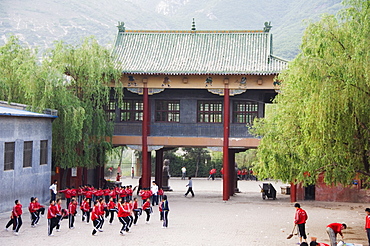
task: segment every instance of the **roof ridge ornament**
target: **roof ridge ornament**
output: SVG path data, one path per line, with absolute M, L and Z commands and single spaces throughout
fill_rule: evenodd
M 195 18 L 193 18 L 192 25 L 191 31 L 192 29 L 192 31 L 196 31 L 195 20 Z
M 272 27 L 271 25 L 271 21 L 269 22 L 265 22 L 264 25 L 265 25 L 263 29 L 264 32 L 269 32 Z
M 117 26 L 120 33 L 121 32 L 125 32 L 125 28 L 124 24 L 126 23 L 122 22 L 119 21 Z

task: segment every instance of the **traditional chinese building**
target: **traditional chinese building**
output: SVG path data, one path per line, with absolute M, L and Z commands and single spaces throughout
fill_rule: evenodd
M 161 187 L 162 180 L 163 150 L 179 147 L 202 147 L 223 152 L 223 199 L 228 200 L 235 190 L 235 153 L 257 147 L 260 140 L 249 133 L 248 127 L 256 117 L 264 117 L 265 104 L 270 102 L 276 96 L 275 78 L 287 65 L 287 61 L 272 55 L 272 35 L 269 31 L 271 27 L 267 22 L 263 30 L 216 31 L 197 31 L 194 24 L 191 31 L 158 31 L 126 30 L 123 23 L 119 23 L 118 30 L 112 53 L 122 73 L 121 81 L 124 88 L 124 96 L 122 105 L 113 99 L 107 109 L 110 119 L 115 122 L 113 141 L 114 146 L 125 145 L 142 151 L 142 184 L 144 188 L 150 187 L 151 170 L 150 159 L 150 151 L 156 150 L 156 180 Z

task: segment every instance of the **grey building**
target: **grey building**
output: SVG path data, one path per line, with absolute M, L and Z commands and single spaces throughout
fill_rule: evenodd
M 0 101 L 0 185 L 1 189 L 0 196 L 0 212 L 10 211 L 12 208 L 16 199 L 20 200 L 23 205 L 23 211 L 27 209 L 31 197 L 38 197 L 41 204 L 44 203 L 50 198 L 49 188 L 51 181 L 51 164 L 52 142 L 52 121 L 58 116 L 50 114 L 42 114 L 26 111 L 26 105 L 14 104 L 9 105 Z M 56 114 L 56 110 L 50 113 Z

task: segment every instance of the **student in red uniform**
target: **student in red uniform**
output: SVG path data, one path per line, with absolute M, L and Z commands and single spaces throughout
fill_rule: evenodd
M 35 205 L 37 210 L 38 218 L 36 222 L 35 222 L 37 225 L 40 217 L 40 213 L 42 215 L 44 215 L 45 211 L 45 207 L 38 202 L 38 198 L 37 197 L 33 198 L 35 199 Z
M 119 202 L 118 205 L 118 215 L 117 215 L 119 220 L 122 224 L 122 227 L 120 231 L 120 234 L 123 235 L 127 232 L 129 231 L 128 224 L 129 224 L 128 217 L 130 215 L 130 211 L 128 208 L 127 203 L 126 201 L 122 199 L 120 204 Z
M 68 209 L 69 202 L 70 204 L 71 196 L 71 191 L 68 186 L 67 188 L 66 186 L 66 189 L 58 191 L 61 193 L 64 193 L 66 200 L 66 206 Z
M 119 191 L 119 197 L 123 200 L 127 201 L 126 198 L 127 197 L 126 188 L 125 186 L 124 186 L 120 188 Z
M 83 211 L 85 212 L 86 224 L 88 224 L 90 220 L 90 213 L 92 209 L 91 208 L 89 204 L 90 204 L 90 200 L 86 198 L 84 199 L 86 199 L 84 204 L 83 207 Z
M 366 208 L 365 210 L 366 214 L 365 223 L 365 231 L 367 232 L 367 236 L 369 245 L 370 246 L 370 208 Z
M 6 226 L 6 230 L 8 230 L 7 228 L 11 226 L 9 225 L 13 225 L 13 230 L 15 235 L 18 235 L 19 230 L 22 225 L 22 220 L 21 216 L 23 212 L 22 210 L 22 206 L 19 200 L 15 200 L 15 204 L 13 207 L 13 208 L 10 221 L 8 222 Z
M 58 222 L 56 226 L 56 231 L 59 232 L 60 232 L 60 224 L 63 218 L 62 213 L 61 202 L 62 202 L 60 198 L 59 197 L 56 201 L 56 204 L 55 204 L 57 212 L 56 211 Z
M 133 195 L 132 185 L 128 185 L 126 188 L 127 200 L 128 201 L 132 200 L 132 193 Z
M 133 217 L 133 205 L 134 207 L 133 202 L 131 199 L 128 203 L 127 201 L 128 208 L 130 212 L 130 215 L 128 217 L 129 223 L 128 225 L 129 229 L 130 229 L 133 223 L 134 218 Z
M 97 231 L 102 232 L 104 231 L 100 229 L 100 222 L 101 224 L 100 217 L 100 205 L 98 201 L 95 201 L 94 204 L 94 206 L 91 213 L 91 219 L 93 222 L 94 230 L 93 228 L 92 235 L 95 235 Z
M 113 187 L 111 188 L 110 189 L 110 190 L 109 194 L 110 198 L 113 198 L 113 202 L 114 202 L 118 201 L 116 199 L 116 194 L 117 196 L 116 191 Z
M 104 192 L 105 201 L 108 205 L 109 201 L 110 196 L 109 198 L 110 189 L 108 188 L 106 188 L 103 190 Z
M 308 218 L 306 211 L 302 209 L 299 203 L 295 203 L 294 207 L 296 208 L 295 218 L 294 223 L 298 226 L 299 238 L 299 243 L 302 243 L 302 237 L 305 243 L 307 240 L 307 238 L 305 230 L 305 225 L 306 221 Z
M 86 198 L 89 200 L 89 205 L 91 208 L 91 205 L 93 193 L 89 188 L 85 188 L 84 192 L 83 190 L 82 193 L 85 197 Z
M 152 192 L 150 190 L 146 189 L 141 189 L 139 193 L 140 197 L 141 195 L 142 200 L 142 204 L 144 204 L 147 200 L 149 198 L 152 196 Z
M 150 215 L 152 212 L 152 208 L 150 202 L 150 198 L 147 198 L 146 202 L 143 204 L 142 209 L 142 210 L 146 212 L 147 216 L 146 219 L 146 223 L 149 224 L 150 219 Z
M 72 189 L 71 187 L 70 192 L 71 198 L 76 198 L 76 203 L 77 201 L 77 188 L 76 190 L 74 186 L 72 186 Z
M 37 212 L 37 209 L 35 199 L 34 197 L 31 197 L 30 201 L 31 201 L 28 208 L 31 215 L 31 227 L 33 227 L 34 228 L 36 224 L 37 219 L 38 221 L 39 216 Z
M 310 246 L 329 246 L 328 244 L 324 243 L 317 242 L 317 238 L 315 237 L 311 237 L 311 241 L 309 245 Z
M 108 208 L 110 216 L 109 223 L 112 224 L 114 219 L 114 213 L 117 212 L 116 203 L 114 202 L 112 197 L 110 197 L 108 204 Z
M 164 199 L 160 200 L 159 207 L 160 221 L 163 221 L 163 211 L 162 206 L 163 200 Z
M 99 201 L 99 214 L 101 223 L 100 224 L 100 229 L 102 229 L 104 222 L 104 217 L 106 206 L 105 202 L 103 198 L 100 198 Z
M 159 188 L 158 193 L 158 197 L 159 201 L 162 201 L 164 193 L 163 188 Z
M 76 189 L 76 194 L 78 198 L 78 204 L 82 204 L 83 199 L 82 190 L 83 192 L 83 188 L 84 187 L 80 186 Z
M 57 207 L 55 206 L 55 202 L 54 200 L 50 200 L 50 204 L 48 208 L 47 216 L 48 220 L 48 236 L 53 236 L 52 232 L 54 228 L 58 223 L 57 212 Z
M 77 213 L 77 203 L 76 198 L 72 198 L 70 203 L 68 207 L 68 210 L 69 214 L 68 212 L 69 224 L 69 229 L 74 229 L 74 225 L 75 217 Z
M 134 220 L 133 223 L 135 226 L 137 223 L 138 217 L 141 216 L 142 212 L 142 208 L 138 208 L 138 202 L 137 198 L 134 198 L 133 205 Z
M 344 237 L 342 233 L 342 230 L 347 228 L 347 225 L 345 224 L 336 223 L 332 223 L 328 225 L 327 224 L 326 231 L 329 236 L 331 246 L 336 246 L 337 244 L 337 234 L 340 234 L 343 240 L 344 238 Z

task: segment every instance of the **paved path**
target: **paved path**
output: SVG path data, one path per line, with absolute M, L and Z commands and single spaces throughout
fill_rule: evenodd
M 61 232 L 54 232 L 54 237 L 47 237 L 47 221 L 45 217 L 41 219 L 40 226 L 31 229 L 28 210 L 23 216 L 23 225 L 18 236 L 14 236 L 11 231 L 0 230 L 0 245 L 104 245 L 238 245 L 264 246 L 287 245 L 296 245 L 298 239 L 294 237 L 288 241 L 286 238 L 293 226 L 293 219 L 295 210 L 289 200 L 289 196 L 280 194 L 281 183 L 272 182 L 278 191 L 277 200 L 262 200 L 258 185 L 263 182 L 249 181 L 239 181 L 239 188 L 241 192 L 226 202 L 222 202 L 222 180 L 193 179 L 195 198 L 184 197 L 187 181 L 174 178 L 169 181 L 173 192 L 166 192 L 169 198 L 170 209 L 169 218 L 169 228 L 162 230 L 159 218 L 158 207 L 154 207 L 150 225 L 145 223 L 145 215 L 139 218 L 138 226 L 133 226 L 131 232 L 123 236 L 119 235 L 120 224 L 116 218 L 114 224 L 110 225 L 106 222 L 104 226 L 104 231 L 95 236 L 91 236 L 92 226 L 81 222 L 81 217 L 77 216 L 77 222 L 74 230 L 68 230 L 68 221 L 62 221 Z M 329 243 L 325 230 L 326 225 L 333 222 L 345 222 L 349 227 L 344 233 L 347 242 L 366 244 L 366 235 L 364 229 L 365 205 L 354 203 L 338 203 L 305 201 L 300 203 L 308 214 L 307 230 L 310 236 L 318 237 L 318 241 Z M 9 213 L 2 213 L 0 217 L 0 228 L 4 228 L 8 220 Z M 137 179 L 132 180 L 128 178 L 122 180 L 124 185 L 137 183 Z M 25 212 L 29 201 L 21 201 Z

